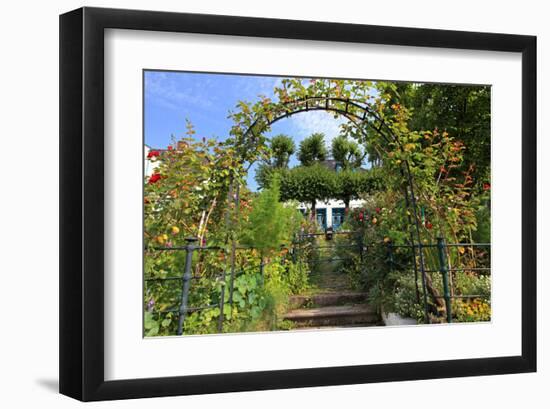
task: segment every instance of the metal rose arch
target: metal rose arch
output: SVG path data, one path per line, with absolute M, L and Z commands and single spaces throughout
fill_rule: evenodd
M 278 103 L 264 102 L 267 108 L 256 115 L 254 119 L 240 135 L 242 162 L 249 162 L 248 170 L 254 161 L 246 159 L 248 152 L 261 141 L 262 136 L 274 123 L 297 114 L 315 111 L 323 111 L 347 118 L 367 139 L 367 129 L 371 129 L 388 144 L 393 143 L 403 152 L 403 146 L 388 123 L 383 119 L 369 103 L 363 100 L 338 96 L 306 96 L 297 98 L 288 98 Z M 407 211 L 408 227 L 410 244 L 416 257 L 416 249 L 418 249 L 418 266 L 413 262 L 415 277 L 418 277 L 419 268 L 421 273 L 425 322 L 429 324 L 427 285 L 427 280 L 424 251 L 421 239 L 420 220 L 414 186 L 414 180 L 408 161 L 403 160 L 400 165 L 400 173 L 406 183 L 406 187 L 403 192 L 406 206 L 411 212 Z M 234 201 L 234 210 L 239 213 L 239 196 L 240 184 L 237 178 L 232 177 L 228 195 L 228 201 Z M 236 242 L 233 237 L 228 238 L 231 242 L 231 287 L 235 278 L 233 277 L 236 247 Z M 228 210 L 226 217 L 229 221 L 231 210 Z M 382 149 L 386 149 L 383 145 L 379 145 Z

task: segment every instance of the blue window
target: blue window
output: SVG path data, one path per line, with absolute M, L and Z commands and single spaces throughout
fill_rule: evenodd
M 345 212 L 345 208 L 333 208 L 332 211 L 332 226 L 335 231 L 338 230 L 343 223 L 344 221 Z
M 326 229 L 327 226 L 326 221 L 327 223 L 326 216 L 326 209 L 316 209 L 316 218 L 317 224 L 323 228 L 324 229 Z

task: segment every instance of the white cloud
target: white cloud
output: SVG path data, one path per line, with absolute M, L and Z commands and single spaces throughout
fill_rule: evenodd
M 278 77 L 248 76 L 244 76 L 239 79 L 240 80 L 235 82 L 235 88 L 240 94 L 242 99 L 253 103 L 257 101 L 259 96 L 262 95 L 270 98 L 274 98 L 274 88 L 281 85 L 282 78 Z
M 329 147 L 331 142 L 340 132 L 340 125 L 347 122 L 347 119 L 341 116 L 335 119 L 333 114 L 323 111 L 310 111 L 308 112 L 294 114 L 289 120 L 292 127 L 298 140 L 301 140 L 313 133 L 323 133 L 325 136 L 325 141 Z
M 163 72 L 156 72 L 152 75 L 145 76 L 145 92 L 150 97 L 158 104 L 166 108 L 177 109 L 181 108 L 182 103 L 186 103 L 204 108 L 209 108 L 213 105 L 209 98 L 204 98 L 200 92 L 194 92 L 190 89 L 185 91 L 178 85 L 173 76 Z M 201 84 L 202 88 L 210 85 L 210 80 L 208 79 Z

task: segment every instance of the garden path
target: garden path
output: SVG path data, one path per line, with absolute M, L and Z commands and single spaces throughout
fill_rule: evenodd
M 293 322 L 295 328 L 302 329 L 367 326 L 379 325 L 380 319 L 375 309 L 367 303 L 367 294 L 353 290 L 349 277 L 340 271 L 338 261 L 333 261 L 329 258 L 326 262 L 319 263 L 319 267 L 314 269 L 310 276 L 311 288 L 304 294 L 292 296 L 290 300 L 291 310 L 287 312 L 284 318 Z

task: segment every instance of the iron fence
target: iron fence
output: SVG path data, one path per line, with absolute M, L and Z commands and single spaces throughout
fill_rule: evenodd
M 490 275 L 491 271 L 490 262 L 490 243 L 446 243 L 443 238 L 437 238 L 435 243 L 408 244 L 396 245 L 390 241 L 386 243 L 366 243 L 361 232 L 355 231 L 332 232 L 333 235 L 345 235 L 350 238 L 348 244 L 319 245 L 312 239 L 328 235 L 325 233 L 309 233 L 300 235 L 296 243 L 299 250 L 305 243 L 309 244 L 311 250 L 328 248 L 333 249 L 349 249 L 349 253 L 343 256 L 326 258 L 310 257 L 312 266 L 319 263 L 345 261 L 357 256 L 363 268 L 363 272 L 366 281 L 369 271 L 369 264 L 373 261 L 371 256 L 384 246 L 386 250 L 385 264 L 386 262 L 388 272 L 398 268 L 404 273 L 410 270 L 414 275 L 415 290 L 418 303 L 423 305 L 425 322 L 429 323 L 429 283 L 433 282 L 432 274 L 438 274 L 441 281 L 442 295 L 432 293 L 431 298 L 442 299 L 445 305 L 445 318 L 448 323 L 452 322 L 453 311 L 452 304 L 452 299 L 487 299 L 491 297 L 486 294 L 456 294 L 452 289 L 450 277 L 454 274 L 460 272 L 468 272 L 480 275 Z M 470 249 L 470 254 L 476 253 L 475 249 L 482 249 L 486 256 L 482 262 L 483 266 L 457 266 L 457 262 L 453 263 L 451 256 L 459 250 Z M 396 260 L 396 255 L 403 250 L 409 254 L 405 263 Z M 425 281 L 426 275 L 430 275 L 430 280 Z M 419 282 L 422 282 L 422 290 L 419 289 Z M 430 260 L 434 255 L 436 260 Z
M 430 251 L 435 252 L 436 258 L 435 266 L 428 264 L 421 269 L 421 274 L 439 274 L 443 291 L 443 295 L 436 295 L 432 297 L 444 299 L 446 321 L 452 323 L 452 299 L 487 298 L 486 294 L 454 294 L 450 281 L 452 274 L 463 271 L 490 275 L 491 265 L 458 267 L 452 263 L 453 250 L 468 248 L 473 255 L 475 249 L 483 249 L 490 254 L 490 243 L 446 243 L 443 238 L 438 238 L 436 243 L 412 244 L 396 245 L 390 242 L 382 244 L 378 243 L 365 244 L 361 235 L 351 231 L 332 232 L 332 235 L 346 235 L 351 238 L 348 244 L 315 245 L 314 239 L 320 236 L 328 237 L 326 233 L 310 233 L 298 235 L 290 246 L 281 246 L 287 249 L 292 261 L 301 267 L 301 260 L 308 256 L 305 246 L 309 245 L 309 250 L 326 248 L 337 249 L 350 249 L 351 253 L 348 257 L 332 257 L 314 259 L 312 264 L 350 260 L 355 254 L 363 266 L 368 266 L 373 249 L 384 247 L 388 272 L 395 270 L 404 272 L 413 269 L 417 301 L 421 304 L 420 291 L 418 287 L 419 276 L 418 260 L 420 253 L 424 252 L 423 261 Z M 168 277 L 144 277 L 144 287 L 146 292 L 150 283 L 180 282 L 180 295 L 175 306 L 155 311 L 162 314 L 171 312 L 178 316 L 177 335 L 183 335 L 186 318 L 190 313 L 208 309 L 218 308 L 220 313 L 217 322 L 217 331 L 222 333 L 224 322 L 224 309 L 226 305 L 233 306 L 235 278 L 251 271 L 258 271 L 260 278 L 260 286 L 264 283 L 264 268 L 273 261 L 266 263 L 262 256 L 259 264 L 243 266 L 238 270 L 235 261 L 235 252 L 245 250 L 255 250 L 255 247 L 239 246 L 231 246 L 230 252 L 231 260 L 229 267 L 209 277 L 219 283 L 219 298 L 210 304 L 190 307 L 189 300 L 193 280 L 206 277 L 193 275 L 193 257 L 195 253 L 203 251 L 221 251 L 224 255 L 228 252 L 224 247 L 196 245 L 198 239 L 191 237 L 186 239 L 187 244 L 181 247 L 155 248 L 154 251 L 169 251 L 184 252 L 185 256 L 182 274 Z M 423 286 L 424 308 L 427 320 L 428 309 L 426 287 Z M 226 300 L 227 281 L 229 281 L 228 296 Z M 490 256 L 484 261 L 489 262 Z M 364 274 L 368 274 L 367 267 Z
M 260 285 L 263 286 L 264 282 L 264 268 L 273 262 L 265 262 L 265 258 L 261 255 L 259 264 L 244 266 L 237 271 L 233 250 L 237 251 L 250 250 L 258 250 L 254 247 L 246 246 L 236 246 L 230 250 L 231 256 L 231 261 L 229 269 L 223 269 L 219 274 L 209 277 L 220 283 L 219 299 L 216 303 L 194 307 L 189 307 L 189 298 L 191 291 L 191 282 L 196 279 L 206 278 L 203 276 L 192 275 L 193 257 L 196 252 L 205 251 L 218 251 L 225 254 L 227 251 L 224 247 L 218 246 L 200 246 L 195 243 L 199 240 L 193 236 L 185 239 L 187 243 L 186 246 L 154 248 L 153 251 L 162 251 L 177 252 L 181 251 L 185 253 L 185 261 L 183 267 L 183 272 L 181 275 L 168 277 L 144 277 L 145 293 L 150 282 L 158 282 L 181 281 L 181 293 L 177 306 L 154 311 L 161 314 L 172 313 L 177 314 L 178 318 L 177 335 L 182 335 L 184 330 L 184 323 L 189 313 L 214 308 L 218 308 L 220 312 L 217 324 L 217 331 L 221 333 L 223 330 L 224 318 L 224 309 L 225 305 L 233 305 L 234 294 L 235 290 L 234 284 L 236 278 L 243 274 L 256 270 L 260 276 Z M 227 282 L 229 280 L 228 299 L 225 298 Z M 282 249 L 288 246 L 281 246 Z
M 470 272 L 479 275 L 491 275 L 490 256 L 491 243 L 446 243 L 443 238 L 437 238 L 435 243 L 395 245 L 390 242 L 386 244 L 390 271 L 396 267 L 404 271 L 412 268 L 414 272 L 417 297 L 419 300 L 418 279 L 418 264 L 419 253 L 431 250 L 436 252 L 436 268 L 430 268 L 429 262 L 423 269 L 423 274 L 439 274 L 443 291 L 443 295 L 432 295 L 433 298 L 439 298 L 444 300 L 446 321 L 451 324 L 453 315 L 452 306 L 452 299 L 488 299 L 491 295 L 483 294 L 454 294 L 450 281 L 452 274 L 460 272 Z M 466 249 L 470 249 L 471 260 L 476 261 L 476 257 L 481 257 L 482 268 L 476 265 L 459 267 L 455 265 L 452 260 L 453 256 L 458 259 L 457 253 L 460 253 L 459 249 L 466 253 Z M 398 249 L 403 249 L 410 252 L 410 258 L 408 263 L 400 263 L 395 260 L 395 254 Z M 427 306 L 424 301 L 424 307 L 427 315 Z M 477 249 L 483 251 L 475 254 Z M 426 287 L 422 291 L 427 292 Z M 454 255 L 452 250 L 456 250 Z

